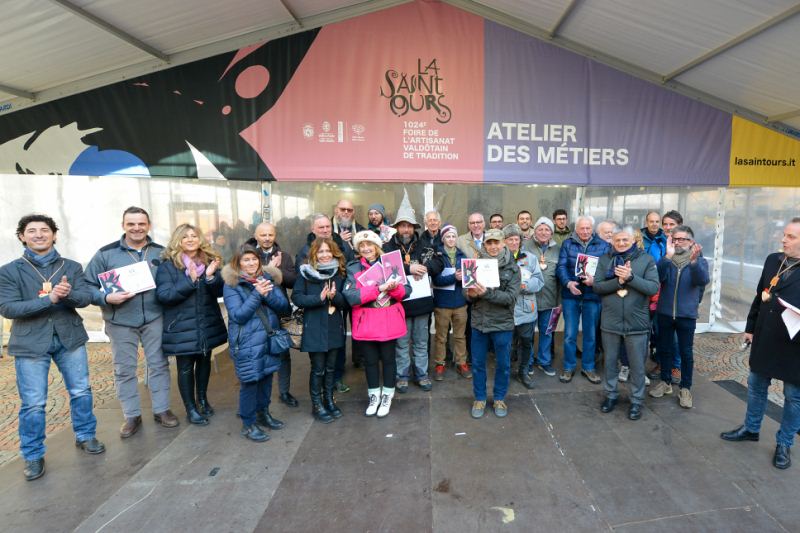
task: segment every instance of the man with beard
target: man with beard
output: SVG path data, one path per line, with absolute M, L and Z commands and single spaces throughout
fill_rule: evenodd
M 402 304 L 405 312 L 407 331 L 405 335 L 397 340 L 396 347 L 397 375 L 396 389 L 399 394 L 407 392 L 411 371 L 411 363 L 413 358 L 415 378 L 422 391 L 431 391 L 432 384 L 428 371 L 429 319 L 434 307 L 432 291 L 429 296 L 404 300 Z M 383 247 L 385 253 L 399 250 L 403 258 L 405 274 L 419 280 L 427 274 L 429 280 L 442 272 L 444 265 L 441 255 L 434 247 L 425 245 L 415 231 L 419 226 L 415 219 L 415 214 L 406 194 L 399 208 L 394 225 L 397 232 Z
M 517 219 L 517 225 L 519 226 L 522 242 L 522 246 L 523 248 L 527 247 L 534 235 L 534 231 L 532 227 L 532 216 L 530 212 L 526 210 L 518 212 Z
M 390 222 L 386 215 L 385 205 L 377 203 L 375 204 L 371 204 L 368 209 L 368 229 L 379 235 L 384 243 L 388 242 L 395 230 L 389 226 Z
M 352 248 L 352 238 L 354 234 L 361 230 L 365 229 L 355 221 L 354 205 L 350 200 L 342 199 L 337 204 L 335 208 L 335 213 L 333 221 L 333 233 L 339 235 L 343 241 Z
M 722 433 L 720 438 L 730 441 L 758 441 L 761 424 L 768 401 L 768 389 L 772 379 L 783 380 L 784 404 L 780 428 L 776 435 L 777 442 L 772 464 L 780 470 L 791 467 L 790 449 L 800 426 L 800 336 L 791 336 L 782 317 L 783 313 L 792 313 L 797 316 L 789 307 L 800 308 L 800 217 L 794 217 L 784 226 L 782 242 L 783 251 L 769 255 L 766 259 L 746 323 L 744 339 L 745 343 L 752 343 L 749 362 L 748 392 L 747 407 L 744 424 L 734 430 Z
M 674 338 L 677 334 L 678 346 L 681 356 L 681 371 L 679 397 L 680 406 L 689 410 L 693 404 L 691 390 L 693 367 L 693 342 L 695 329 L 702 292 L 709 280 L 707 260 L 701 256 L 702 246 L 695 242 L 692 230 L 687 226 L 679 225 L 674 228 L 666 244 L 666 254 L 658 263 L 658 267 L 661 289 L 656 315 L 659 337 L 657 352 L 661 365 L 661 381 L 650 392 L 650 396 L 656 398 L 672 394 L 672 381 L 671 364 L 674 358 Z
M 282 275 L 281 285 L 288 295 L 288 290 L 293 287 L 296 279 L 296 271 L 291 256 L 282 252 L 280 247 L 276 240 L 276 228 L 272 223 L 264 222 L 255 227 L 254 236 L 245 243 L 251 245 L 259 252 L 264 266 L 272 266 L 279 269 Z M 281 364 L 278 372 L 279 398 L 281 402 L 291 407 L 299 406 L 298 400 L 290 393 L 291 367 L 290 351 L 280 354 Z
M 498 229 L 502 230 L 504 226 L 504 219 L 502 214 L 498 213 L 493 213 L 495 214 L 490 215 L 489 226 L 490 229 Z
M 572 232 L 571 231 L 568 224 L 568 215 L 565 209 L 556 209 L 553 213 L 553 221 L 555 226 L 552 238 L 560 245 L 569 238 Z

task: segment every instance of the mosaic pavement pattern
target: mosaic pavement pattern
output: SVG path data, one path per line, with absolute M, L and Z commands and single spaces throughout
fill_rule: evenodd
M 707 377 L 713 381 L 734 380 L 746 386 L 748 370 L 747 360 L 748 350 L 741 350 L 741 335 L 707 334 L 697 335 L 695 342 L 695 372 Z M 19 444 L 17 418 L 20 403 L 16 388 L 13 358 L 6 356 L 0 359 L 0 466 L 17 457 Z M 96 407 L 100 407 L 110 402 L 112 407 L 117 407 L 113 383 L 113 366 L 109 343 L 90 343 L 88 347 L 91 383 Z M 70 426 L 69 399 L 59 372 L 53 364 L 49 377 L 49 392 L 47 406 L 47 434 L 51 435 Z M 782 383 L 773 381 L 770 391 L 770 399 L 779 405 L 783 405 Z M 139 381 L 144 380 L 144 357 L 141 353 L 139 371 Z

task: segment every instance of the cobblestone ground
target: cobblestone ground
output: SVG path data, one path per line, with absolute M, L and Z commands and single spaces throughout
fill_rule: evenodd
M 702 334 L 695 337 L 695 372 L 707 377 L 713 381 L 734 380 L 746 386 L 748 370 L 747 359 L 748 351 L 741 350 L 741 335 L 719 334 Z M 18 424 L 19 397 L 17 393 L 13 358 L 7 356 L 0 359 L 0 466 L 16 458 L 19 449 Z M 111 358 L 110 345 L 103 343 L 92 343 L 88 345 L 90 373 L 95 405 L 99 407 L 110 402 L 113 407 L 116 403 L 113 381 L 113 366 Z M 59 372 L 53 364 L 49 378 L 49 391 L 47 407 L 47 434 L 51 435 L 70 426 L 69 399 Z M 774 381 L 770 389 L 770 400 L 783 405 L 782 383 Z M 139 378 L 142 382 L 144 375 L 144 356 L 140 357 Z
M 20 402 L 16 386 L 16 377 L 13 358 L 6 355 L 0 361 L 0 466 L 14 459 L 19 454 L 18 415 Z M 117 403 L 115 395 L 113 379 L 113 366 L 110 345 L 105 343 L 89 343 L 88 350 L 91 383 L 96 408 L 109 403 L 115 407 Z M 52 363 L 48 381 L 49 394 L 46 409 L 47 425 L 46 432 L 49 436 L 65 428 L 70 431 L 69 397 L 60 374 L 55 365 Z M 144 357 L 141 353 L 139 371 L 139 380 L 144 381 Z

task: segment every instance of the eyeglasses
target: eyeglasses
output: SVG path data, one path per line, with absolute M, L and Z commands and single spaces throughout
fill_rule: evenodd
M 354 212 L 354 209 L 352 208 L 337 208 L 341 211 L 346 212 Z
M 685 238 L 677 237 L 673 237 L 672 240 L 674 242 L 690 242 L 693 240 L 690 238 Z
M 481 224 L 484 222 L 482 221 L 471 221 L 470 220 L 469 225 L 476 225 Z

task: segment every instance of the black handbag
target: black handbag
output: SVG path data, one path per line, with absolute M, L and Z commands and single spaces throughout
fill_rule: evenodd
M 268 335 L 268 347 L 270 355 L 277 355 L 288 351 L 292 346 L 292 340 L 288 332 L 282 328 L 276 329 L 272 328 L 268 317 L 264 312 L 260 306 L 256 311 L 266 330 Z

